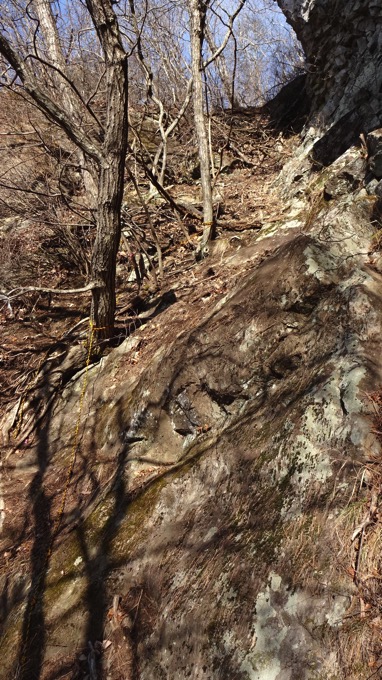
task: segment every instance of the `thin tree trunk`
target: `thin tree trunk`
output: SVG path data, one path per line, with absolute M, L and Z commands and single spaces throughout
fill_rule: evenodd
M 224 54 L 222 52 L 216 59 L 216 68 L 225 92 L 227 102 L 231 107 L 233 109 L 238 108 L 239 104 L 234 94 L 234 73 L 230 75 Z M 215 42 L 214 37 L 209 27 L 206 27 L 205 32 L 207 42 L 212 55 L 213 54 L 218 52 L 218 48 Z M 222 103 L 222 108 L 224 108 L 224 97 L 221 97 Z
M 46 56 L 50 61 L 56 71 L 52 69 L 51 76 L 54 84 L 58 91 L 58 101 L 62 101 L 65 109 L 71 118 L 77 121 L 79 117 L 78 102 L 74 91 L 67 80 L 63 76 L 66 70 L 66 63 L 55 19 L 52 12 L 52 8 L 50 0 L 34 0 L 34 5 L 44 39 Z M 80 168 L 88 202 L 92 207 L 95 206 L 97 198 L 97 184 L 94 178 L 97 174 L 92 168 L 91 162 L 87 160 L 82 150 L 77 147 L 77 155 L 78 163 Z
M 101 282 L 102 287 L 92 290 L 92 299 L 91 318 L 97 338 L 109 338 L 113 333 L 115 309 L 115 282 L 116 260 L 120 240 L 121 230 L 120 210 L 122 202 L 121 179 L 123 183 L 123 170 L 121 170 L 118 158 L 112 157 L 100 169 L 97 208 L 97 231 L 91 265 L 91 279 Z
M 127 146 L 127 65 L 126 56 L 121 43 L 117 22 L 113 12 L 99 0 L 94 0 L 88 4 L 105 55 L 107 98 L 107 116 L 105 136 L 102 146 L 102 160 L 98 169 L 98 187 L 92 199 L 96 199 L 97 219 L 97 231 L 91 265 L 91 279 L 101 283 L 104 287 L 93 289 L 91 317 L 96 338 L 109 338 L 113 331 L 115 308 L 115 281 L 116 261 L 121 231 L 120 215 L 123 195 L 124 170 Z M 56 26 L 49 0 L 35 0 L 36 8 L 44 35 L 47 53 L 54 66 L 65 72 L 65 63 Z M 53 77 L 69 115 L 75 120 L 77 115 L 75 94 L 68 83 L 54 71 Z M 80 150 L 79 156 L 84 157 Z
M 81 150 L 98 173 L 97 220 L 97 231 L 91 265 L 91 283 L 97 285 L 93 289 L 91 315 L 96 340 L 109 338 L 113 332 L 115 308 L 115 285 L 116 259 L 121 233 L 121 209 L 123 196 L 124 174 L 127 146 L 128 117 L 127 112 L 127 55 L 124 49 L 116 15 L 113 8 L 113 0 L 84 0 L 103 51 L 105 66 L 106 96 L 107 105 L 105 127 L 99 121 L 76 87 L 63 71 L 40 57 L 36 50 L 36 56 L 44 67 L 57 73 L 66 80 L 74 94 L 72 99 L 70 91 L 65 92 L 71 99 L 69 109 L 51 95 L 50 88 L 40 82 L 38 77 L 22 54 L 18 53 L 4 33 L 0 30 L 0 53 L 11 66 L 24 85 L 25 90 L 49 119 L 53 120 Z M 60 48 L 55 35 L 54 21 L 46 0 L 40 0 L 39 8 L 45 29 L 52 34 L 45 43 L 56 62 Z
M 190 14 L 191 58 L 192 64 L 194 120 L 198 146 L 201 180 L 203 208 L 203 232 L 202 241 L 200 247 L 200 252 L 203 257 L 205 247 L 207 243 L 213 236 L 214 220 L 213 211 L 212 188 L 210 169 L 208 137 L 203 109 L 203 62 L 202 57 L 203 29 L 206 7 L 206 3 L 201 2 L 201 0 L 189 0 Z
M 107 105 L 105 127 L 105 134 L 101 149 L 102 159 L 99 165 L 97 212 L 97 231 L 91 265 L 91 278 L 102 283 L 104 287 L 93 290 L 91 313 L 91 319 L 97 340 L 110 338 L 113 333 L 116 304 L 115 293 L 116 258 L 121 235 L 121 210 L 123 198 L 125 164 L 128 139 L 128 85 L 127 56 L 123 46 L 117 19 L 113 9 L 111 0 L 85 0 L 104 53 L 106 74 L 106 93 Z
M 121 210 L 123 198 L 124 178 L 128 131 L 127 100 L 127 60 L 122 48 L 116 50 L 107 71 L 107 82 L 108 102 L 105 137 L 103 148 L 104 159 L 101 164 L 99 176 L 97 211 L 97 231 L 91 266 L 91 279 L 104 283 L 104 287 L 93 291 L 91 319 L 96 329 L 97 338 L 109 338 L 113 333 L 115 309 L 115 282 L 116 260 L 121 234 Z

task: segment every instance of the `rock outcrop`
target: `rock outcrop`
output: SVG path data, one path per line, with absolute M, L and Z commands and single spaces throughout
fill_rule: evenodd
M 304 201 L 297 181 L 283 217 L 251 245 L 224 258 L 224 276 L 217 275 L 221 255 L 200 266 L 195 280 L 173 291 L 172 304 L 89 372 L 80 428 L 83 433 L 64 520 L 71 531 L 62 537 L 41 580 L 41 558 L 51 541 L 42 513 L 50 489 L 61 488 L 72 453 L 71 433 L 83 386 L 83 375 L 69 385 L 33 451 L 14 453 L 13 466 L 34 465 L 36 539 L 34 549 L 36 572 L 32 574 L 32 596 L 44 599 L 44 610 L 29 599 L 20 632 L 21 604 L 9 614 L 4 638 L 2 678 L 10 677 L 16 647 L 27 648 L 27 679 L 42 663 L 41 677 L 48 678 L 51 665 L 68 673 L 76 659 L 80 674 L 103 665 L 105 678 L 182 678 L 277 680 L 362 677 L 372 659 L 373 634 L 368 632 L 369 646 L 354 659 L 353 621 L 357 614 L 357 585 L 365 575 L 364 554 L 358 554 L 350 536 L 368 510 L 368 460 L 380 460 L 379 444 L 371 424 L 372 405 L 364 396 L 379 389 L 382 375 L 380 348 L 382 310 L 381 275 L 373 269 L 370 252 L 377 198 L 368 196 L 361 181 L 368 168 L 360 150 L 350 150 L 324 173 L 304 178 Z M 5 531 L 15 529 L 16 520 L 5 513 Z M 368 588 L 380 583 L 370 575 Z
M 98 678 L 136 680 L 364 680 L 381 669 L 381 560 L 379 552 L 380 444 L 382 362 L 380 348 L 382 317 L 380 135 L 374 131 L 363 146 L 350 147 L 352 136 L 380 125 L 379 3 L 348 2 L 309 2 L 280 2 L 303 43 L 310 61 L 315 50 L 315 70 L 308 77 L 312 101 L 314 159 L 308 158 L 309 143 L 290 162 L 273 190 L 284 200 L 278 220 L 263 227 L 249 245 L 235 249 L 231 242 L 182 277 L 139 329 L 101 361 L 71 380 L 35 440 L 9 455 L 3 489 L 6 499 L 15 480 L 29 488 L 29 499 L 20 496 L 17 515 L 11 516 L 5 500 L 2 532 L 18 560 L 2 583 L 3 625 L 1 678 Z M 28 564 L 23 558 L 29 506 L 35 531 Z M 49 515 L 61 517 L 60 527 L 47 521 Z
M 302 44 L 307 58 L 307 88 L 311 98 L 311 112 L 310 129 L 307 135 L 307 142 L 314 147 L 313 152 L 317 162 L 327 165 L 332 162 L 357 140 L 361 133 L 366 133 L 380 126 L 382 111 L 382 71 L 381 67 L 382 53 L 382 4 L 377 0 L 277 0 Z

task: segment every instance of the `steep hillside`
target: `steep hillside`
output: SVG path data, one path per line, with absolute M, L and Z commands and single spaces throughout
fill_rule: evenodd
M 364 677 L 378 660 L 379 567 L 377 509 L 379 486 L 379 445 L 373 430 L 373 410 L 380 387 L 380 276 L 370 259 L 379 199 L 370 196 L 362 186 L 367 165 L 362 148 L 349 151 L 326 172 L 294 177 L 293 191 L 279 209 L 278 220 L 264 225 L 245 246 L 229 239 L 217 243 L 207 263 L 195 264 L 172 280 L 164 299 L 120 347 L 68 383 L 60 399 L 32 437 L 11 450 L 3 464 L 4 603 L 7 614 L 3 644 L 3 678 L 11 676 L 17 649 L 21 650 L 21 677 L 97 677 L 101 667 L 108 678 L 221 678 Z
M 152 283 L 137 296 L 125 292 L 122 274 L 119 315 L 120 343 L 95 362 L 91 355 L 92 331 L 78 327 L 65 337 L 75 319 L 57 326 L 58 342 L 41 358 L 33 380 L 3 417 L 1 509 L 2 664 L 0 678 L 168 680 L 364 680 L 382 675 L 381 568 L 381 508 L 382 366 L 380 347 L 382 316 L 382 234 L 381 141 L 380 94 L 372 89 L 379 50 L 372 49 L 382 11 L 364 2 L 336 3 L 350 21 L 325 23 L 329 3 L 280 1 L 312 60 L 316 40 L 319 67 L 287 88 L 266 110 L 274 123 L 242 138 L 239 154 L 215 185 L 221 207 L 219 235 L 205 261 L 195 262 L 191 235 L 178 233 L 176 245 L 171 243 L 168 226 L 161 222 L 165 272 L 160 291 Z M 363 28 L 366 43 L 353 42 L 354 65 L 343 74 L 343 62 L 329 59 L 328 44 L 347 44 Z M 349 135 L 358 85 L 361 93 L 370 78 L 369 103 L 361 112 L 362 126 Z M 192 183 L 172 190 L 177 199 L 197 205 L 197 191 Z M 232 132 L 238 136 L 260 113 L 244 112 L 233 121 Z M 292 118 L 301 134 L 290 137 L 290 93 L 299 103 Z M 5 332 L 21 331 L 21 320 L 4 321 Z M 373 68 L 359 65 L 361 51 Z M 301 121 L 310 107 L 309 120 L 304 129 Z

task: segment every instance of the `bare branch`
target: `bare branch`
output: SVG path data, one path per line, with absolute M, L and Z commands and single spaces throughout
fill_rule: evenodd
M 84 107 L 95 121 L 99 127 L 102 132 L 103 126 L 94 112 L 90 106 L 89 103 L 84 100 L 81 94 L 78 89 L 73 82 L 60 68 L 56 66 L 52 63 L 47 61 L 41 57 L 32 54 L 28 54 L 25 59 L 34 59 L 38 61 L 49 68 L 57 73 L 63 78 L 73 91 L 80 101 Z
M 203 67 L 205 68 L 209 66 L 212 62 L 216 60 L 218 56 L 222 53 L 225 48 L 232 33 L 233 27 L 234 22 L 240 12 L 244 6 L 246 0 L 240 0 L 239 4 L 237 8 L 234 13 L 230 16 L 227 31 L 220 46 L 216 50 L 207 60 L 203 62 Z
M 0 52 L 10 64 L 22 82 L 26 91 L 46 115 L 63 129 L 67 135 L 81 150 L 99 163 L 103 162 L 101 149 L 95 140 L 91 140 L 84 130 L 79 126 L 57 105 L 53 101 L 42 88 L 40 88 L 33 74 L 22 58 L 17 54 L 3 34 L 0 33 Z
M 52 198 L 61 196 L 61 193 L 49 193 L 38 191 L 36 190 L 19 187 L 13 185 L 9 185 L 0 180 L 0 187 L 8 189 L 14 191 L 31 194 L 38 196 L 42 196 L 46 198 Z
M 21 287 L 13 289 L 6 294 L 2 294 L 1 299 L 11 300 L 24 294 L 33 292 L 42 293 L 64 295 L 81 294 L 85 293 L 90 292 L 96 289 L 102 289 L 104 286 L 104 284 L 100 282 L 92 282 L 81 288 L 71 289 L 62 289 L 39 287 L 31 286 Z

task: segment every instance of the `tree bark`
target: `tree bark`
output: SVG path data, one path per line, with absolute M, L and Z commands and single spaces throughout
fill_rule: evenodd
M 109 338 L 112 334 L 114 326 L 114 319 L 116 306 L 115 297 L 115 282 L 116 260 L 121 234 L 121 222 L 120 215 L 123 193 L 124 163 L 121 168 L 121 159 L 117 153 L 111 155 L 103 162 L 100 172 L 99 179 L 97 209 L 97 232 L 93 252 L 91 267 L 92 279 L 102 283 L 102 287 L 93 289 L 92 294 L 91 319 L 94 329 L 97 338 L 104 339 Z M 123 137 L 127 138 L 127 129 L 125 129 Z
M 203 108 L 203 61 L 202 56 L 203 32 L 207 3 L 200 0 L 189 0 L 192 74 L 193 82 L 193 101 L 195 129 L 197 138 L 200 168 L 203 208 L 203 232 L 200 253 L 203 257 L 206 244 L 212 238 L 214 226 L 213 206 L 209 154 L 208 137 Z
M 97 209 L 97 231 L 91 266 L 92 279 L 102 282 L 103 288 L 93 289 L 92 297 L 91 319 L 97 339 L 108 339 L 113 333 L 116 303 L 115 298 L 115 284 L 116 258 L 121 235 L 121 211 L 123 196 L 125 164 L 128 139 L 128 87 L 127 56 L 123 46 L 117 19 L 113 10 L 111 0 L 85 0 L 105 56 L 107 105 L 105 135 L 102 147 L 102 158 L 99 175 Z

